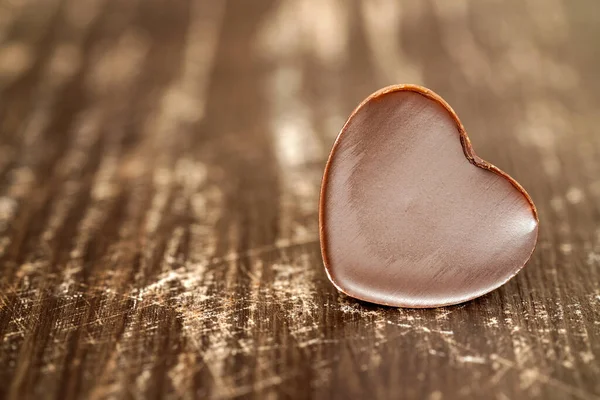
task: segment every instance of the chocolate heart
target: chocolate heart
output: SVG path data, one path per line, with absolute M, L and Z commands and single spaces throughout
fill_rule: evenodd
M 319 218 L 322 256 L 329 279 L 340 291 L 358 299 L 386 305 L 421 308 L 442 306 L 464 302 L 494 290 L 514 276 L 525 264 L 534 250 L 538 231 L 537 211 L 530 197 L 518 183 L 504 172 L 475 155 L 462 124 L 450 106 L 440 97 L 428 89 L 413 85 L 399 85 L 385 88 L 368 97 L 351 115 L 339 134 L 328 159 L 322 183 Z

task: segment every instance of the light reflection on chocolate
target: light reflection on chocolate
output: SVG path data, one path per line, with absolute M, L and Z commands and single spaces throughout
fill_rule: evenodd
M 463 127 L 452 109 L 439 96 L 425 88 L 411 85 L 400 85 L 383 89 L 369 97 L 352 114 L 334 144 L 324 174 L 320 203 L 320 228 L 322 253 L 328 276 L 338 289 L 355 298 L 380 304 L 409 307 L 434 307 L 459 303 L 482 295 L 502 285 L 522 268 L 532 253 L 537 239 L 538 227 L 537 212 L 531 199 L 522 187 L 505 173 L 475 155 Z

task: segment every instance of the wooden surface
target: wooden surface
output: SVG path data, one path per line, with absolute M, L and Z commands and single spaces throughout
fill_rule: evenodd
M 343 0 L 217 1 L 117 0 L 0 0 L 0 398 L 136 398 L 499 399 L 600 399 L 600 46 L 600 6 L 596 0 L 351 1 Z M 325 277 L 319 250 L 317 226 L 318 189 L 326 156 L 346 117 L 364 97 L 384 85 L 402 82 L 424 84 L 442 95 L 460 115 L 478 154 L 515 177 L 530 193 L 540 212 L 540 236 L 537 250 L 524 270 L 505 286 L 484 297 L 459 306 L 430 310 L 383 308 L 359 302 L 338 293 Z

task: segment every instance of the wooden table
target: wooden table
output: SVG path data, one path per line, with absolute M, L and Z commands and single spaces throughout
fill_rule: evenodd
M 496 399 L 600 399 L 600 123 L 600 10 L 597 0 L 349 1 L 345 0 L 217 1 L 115 0 L 0 0 L 0 398 L 132 398 Z M 478 154 L 511 174 L 528 190 L 538 207 L 541 221 L 538 248 L 524 270 L 503 287 L 479 299 L 458 306 L 429 310 L 395 309 L 361 303 L 338 293 L 325 277 L 318 244 L 317 205 L 322 168 L 334 138 L 352 109 L 373 90 L 399 81 L 426 85 L 446 98 L 462 119 Z

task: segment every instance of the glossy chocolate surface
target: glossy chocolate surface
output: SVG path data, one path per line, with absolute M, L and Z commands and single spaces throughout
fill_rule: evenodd
M 475 155 L 459 120 L 449 106 L 436 94 L 419 86 L 404 85 L 386 88 L 372 95 L 355 110 L 342 130 L 332 150 L 324 175 L 320 207 L 321 246 L 327 273 L 336 287 L 352 297 L 380 304 L 410 307 L 433 307 L 459 303 L 482 295 L 502 285 L 522 268 L 532 253 L 537 239 L 538 225 L 537 213 L 532 201 L 522 187 L 506 174 Z

